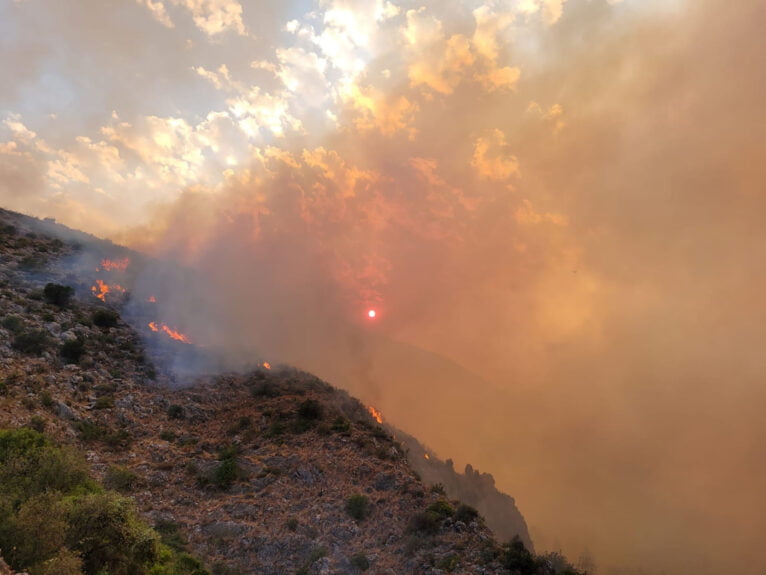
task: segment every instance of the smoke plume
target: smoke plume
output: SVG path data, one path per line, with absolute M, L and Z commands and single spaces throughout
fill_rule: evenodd
M 193 340 L 223 351 L 232 367 L 263 359 L 297 365 L 350 390 L 442 455 L 492 473 L 499 487 L 513 495 L 529 524 L 537 550 L 562 548 L 569 556 L 592 555 L 604 573 L 762 573 L 766 468 L 760 448 L 766 438 L 764 418 L 766 239 L 764 74 L 766 67 L 765 5 L 761 2 L 558 0 L 423 3 L 340 0 L 321 2 L 312 13 L 268 3 L 260 19 L 232 0 L 216 19 L 213 3 L 174 1 L 131 5 L 128 20 L 152 19 L 148 39 L 163 47 L 163 58 L 134 80 L 151 94 L 168 89 L 174 96 L 151 109 L 131 91 L 96 90 L 111 109 L 66 125 L 78 138 L 54 143 L 49 119 L 33 121 L 34 109 L 18 111 L 19 88 L 1 90 L 7 136 L 0 144 L 0 198 L 11 207 L 49 214 L 103 232 L 192 270 L 194 279 L 155 268 L 147 282 Z M 133 41 L 122 35 L 99 54 L 106 79 L 116 76 Z M 72 54 L 95 47 L 103 36 L 64 39 Z M 17 51 L 42 66 L 44 45 Z M 33 13 L 27 1 L 2 10 Z M 102 28 L 118 25 L 105 14 Z

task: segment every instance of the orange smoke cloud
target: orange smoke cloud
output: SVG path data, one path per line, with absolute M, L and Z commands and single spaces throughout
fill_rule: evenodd
M 486 4 L 474 9 L 463 2 L 344 3 L 344 19 L 323 16 L 339 3 L 329 0 L 306 19 L 247 23 L 266 46 L 283 32 L 292 44 L 252 56 L 251 38 L 216 33 L 215 55 L 201 52 L 202 40 L 168 58 L 144 60 L 153 78 L 175 78 L 181 94 L 164 102 L 173 111 L 191 92 L 217 99 L 208 112 L 160 117 L 134 100 L 109 106 L 97 125 L 59 150 L 61 120 L 47 136 L 46 121 L 6 117 L 0 142 L 0 191 L 12 207 L 26 206 L 103 230 L 118 219 L 146 221 L 146 205 L 154 206 L 153 220 L 130 236 L 133 242 L 195 272 L 194 279 L 153 268 L 154 292 L 197 340 L 222 348 L 234 366 L 262 357 L 306 368 L 377 406 L 390 422 L 419 437 L 440 455 L 493 472 L 499 487 L 513 494 L 531 525 L 537 549 L 562 549 L 573 558 L 588 550 L 607 574 L 626 566 L 650 573 L 759 573 L 765 465 L 755 446 L 766 431 L 762 416 L 766 306 L 764 165 L 765 38 L 763 3 L 746 0 L 732 7 L 718 0 L 548 0 Z M 138 35 L 99 3 L 93 3 L 84 46 L 132 46 Z M 156 12 L 157 18 L 163 33 L 184 28 L 174 12 Z M 157 102 L 157 87 L 118 84 L 121 98 L 149 92 Z M 139 82 L 132 70 L 117 69 L 114 82 Z M 359 311 L 382 307 L 386 310 L 372 323 Z M 77 1 L 48 9 L 86 11 Z M 104 43 L 98 35 L 110 32 L 124 41 Z M 17 36 L 38 39 L 43 33 L 29 30 Z

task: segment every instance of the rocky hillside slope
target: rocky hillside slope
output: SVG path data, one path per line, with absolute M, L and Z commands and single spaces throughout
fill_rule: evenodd
M 408 462 L 406 449 L 356 400 L 312 376 L 289 367 L 264 365 L 246 374 L 220 374 L 177 385 L 174 376 L 152 360 L 141 335 L 119 316 L 120 307 L 90 286 L 92 280 L 66 264 L 82 257 L 82 238 L 55 238 L 39 226 L 52 226 L 2 210 L 0 214 L 0 428 L 30 427 L 84 451 L 93 473 L 108 486 L 132 496 L 142 514 L 173 543 L 203 559 L 214 574 L 352 573 L 560 573 L 568 565 L 552 557 L 517 565 L 524 546 L 500 545 L 475 509 L 448 498 L 442 486 L 428 486 Z M 188 353 L 189 343 L 169 338 L 161 353 Z M 109 244 L 101 243 L 99 249 L 109 251 Z

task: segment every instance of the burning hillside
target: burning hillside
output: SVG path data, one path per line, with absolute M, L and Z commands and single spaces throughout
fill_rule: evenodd
M 151 365 L 141 337 L 113 309 L 84 290 L 73 294 L 59 283 L 67 273 L 57 266 L 75 253 L 71 246 L 39 236 L 29 243 L 22 234 L 33 221 L 0 211 L 7 225 L 0 230 L 1 274 L 6 297 L 0 298 L 0 382 L 0 428 L 31 427 L 78 449 L 86 449 L 91 470 L 111 488 L 121 490 L 135 502 L 144 519 L 176 545 L 204 559 L 213 573 L 265 573 L 330 571 L 350 575 L 360 571 L 435 574 L 444 571 L 506 575 L 519 558 L 531 561 L 546 573 L 555 573 L 552 556 L 536 558 L 517 544 L 499 545 L 473 508 L 448 498 L 440 487 L 423 484 L 406 460 L 404 449 L 380 423 L 381 415 L 313 376 L 288 367 L 275 368 L 266 363 L 251 373 L 219 375 L 177 389 L 171 375 Z M 16 570 L 27 568 L 25 555 L 3 546 L 8 531 L 5 514 L 0 519 L 0 548 Z M 49 255 L 33 272 L 15 265 L 43 245 Z M 49 548 L 32 533 L 35 560 L 61 561 L 44 555 Z M 96 556 L 84 555 L 89 575 L 99 569 Z M 36 295 L 40 282 L 48 282 L 41 298 Z M 195 563 L 198 575 L 211 572 Z M 164 324 L 149 322 L 160 332 Z

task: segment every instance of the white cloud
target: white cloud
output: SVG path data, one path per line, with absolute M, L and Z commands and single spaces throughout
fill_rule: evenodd
M 161 0 L 136 0 L 138 4 L 146 7 L 157 21 L 169 28 L 173 28 L 175 26 L 167 13 L 166 7 Z
M 242 5 L 236 0 L 165 0 L 170 4 L 184 9 L 191 13 L 194 24 L 208 36 L 214 36 L 229 31 L 233 31 L 241 35 L 246 35 L 246 30 L 242 18 L 243 10 Z M 167 27 L 172 28 L 174 24 L 167 11 L 165 3 L 161 0 L 135 0 L 139 4 L 147 8 L 155 19 Z

